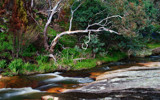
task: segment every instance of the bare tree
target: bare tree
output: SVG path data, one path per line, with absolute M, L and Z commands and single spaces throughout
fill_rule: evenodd
M 119 33 L 115 31 L 108 28 L 107 27 L 109 22 L 108 20 L 112 18 L 119 18 L 117 17 L 122 18 L 120 15 L 115 15 L 108 17 L 105 18 L 96 23 L 90 24 L 87 26 L 85 30 L 76 30 L 72 31 L 71 28 L 72 30 L 72 26 L 73 16 L 76 10 L 78 10 L 82 4 L 82 3 L 79 4 L 76 9 L 73 10 L 72 8 L 74 4 L 73 2 L 73 5 L 71 7 L 71 16 L 70 21 L 69 30 L 61 33 L 59 34 L 57 34 L 57 35 L 52 41 L 50 45 L 49 51 L 51 52 L 49 53 L 53 53 L 55 47 L 57 43 L 61 36 L 65 35 L 76 34 L 84 33 L 88 33 L 90 34 L 92 32 L 97 32 L 106 31 L 112 33 L 119 34 Z M 93 26 L 100 26 L 96 29 L 92 29 Z
M 48 46 L 47 37 L 47 31 L 46 33 L 49 23 L 50 25 L 51 20 L 53 16 L 57 11 L 58 7 L 62 0 L 60 0 L 51 11 L 53 12 L 51 13 L 49 18 L 45 26 L 44 33 L 44 39 L 45 47 L 48 51 L 49 49 L 50 54 L 50 58 L 51 57 L 56 61 L 54 56 L 53 55 L 54 49 L 57 43 L 61 36 L 62 37 L 64 35 L 76 34 L 87 33 L 90 35 L 91 32 L 99 32 L 106 31 L 112 33 L 119 34 L 119 33 L 109 28 L 107 28 L 108 24 L 110 23 L 109 20 L 109 19 L 114 18 L 123 18 L 119 15 L 115 15 L 107 17 L 103 19 L 98 22 L 91 24 L 87 24 L 89 25 L 85 28 L 87 29 L 81 30 L 72 30 L 72 23 L 74 15 L 75 12 L 80 8 L 83 3 L 82 1 L 74 10 L 73 7 L 74 3 L 75 5 L 75 1 L 71 7 L 71 15 L 69 29 L 68 31 L 61 32 L 61 33 L 56 35 L 56 36 L 52 41 L 49 47 L 49 44 Z M 98 26 L 98 28 L 96 29 L 91 28 L 94 26 Z M 103 11 L 98 12 L 100 13 Z M 76 2 L 78 2 L 77 0 Z
M 47 22 L 45 26 L 43 34 L 44 36 L 44 46 L 46 49 L 47 51 L 49 48 L 48 42 L 47 39 L 48 41 L 47 33 L 47 29 L 49 25 L 51 22 L 53 16 L 58 10 L 59 6 L 62 1 L 63 0 L 59 0 L 53 8 L 54 9 L 48 11 L 51 11 L 51 14 L 50 14 Z

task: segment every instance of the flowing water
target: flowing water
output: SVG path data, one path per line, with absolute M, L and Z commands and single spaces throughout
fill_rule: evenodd
M 137 66 L 142 66 L 140 63 L 159 61 L 160 61 L 160 56 L 149 56 L 151 57 L 141 58 L 135 58 L 122 60 L 118 62 L 111 63 L 105 64 L 101 66 L 97 66 L 96 68 L 86 70 L 78 71 L 60 72 L 56 72 L 44 74 L 40 74 L 27 76 L 22 76 L 6 77 L 0 78 L 0 100 L 32 100 L 40 100 L 42 96 L 47 95 L 52 95 L 58 97 L 60 97 L 60 100 L 71 100 L 71 98 L 70 96 L 75 94 L 67 95 L 69 96 L 61 94 L 64 90 L 71 89 L 72 89 L 83 86 L 88 83 L 93 82 L 97 76 L 107 71 L 115 70 L 119 69 L 126 68 L 136 65 Z M 72 99 L 75 100 L 79 99 L 82 100 L 89 96 L 90 98 L 94 99 L 99 98 L 94 96 L 96 95 L 91 94 L 85 95 L 87 94 L 83 95 L 82 94 L 77 96 L 77 93 Z M 106 99 L 104 100 L 108 100 L 110 99 Z

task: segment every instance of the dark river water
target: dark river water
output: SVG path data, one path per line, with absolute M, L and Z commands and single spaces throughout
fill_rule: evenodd
M 41 74 L 26 76 L 22 76 L 6 77 L 0 78 L 0 100 L 41 100 L 41 97 L 45 95 L 51 95 L 59 98 L 58 100 L 108 100 L 138 100 L 134 98 L 130 98 L 133 96 L 136 95 L 134 91 L 144 91 L 142 90 L 132 90 L 133 92 L 129 97 L 129 98 L 123 98 L 117 97 L 119 98 L 112 99 L 108 97 L 104 94 L 98 94 L 100 95 L 94 94 L 79 94 L 75 93 L 69 94 L 62 94 L 61 92 L 68 89 L 72 89 L 83 86 L 87 83 L 93 82 L 97 76 L 102 74 L 107 71 L 115 70 L 119 69 L 126 68 L 136 65 L 137 66 L 142 66 L 138 63 L 155 62 L 160 61 L 160 56 L 149 56 L 151 57 L 141 58 L 136 58 L 126 59 L 116 62 L 101 65 L 91 69 L 79 71 L 59 72 L 48 73 L 46 74 Z M 138 96 L 144 96 L 143 100 L 151 100 L 153 99 L 148 99 L 149 97 L 145 96 L 154 92 L 150 88 L 151 93 L 139 95 Z M 156 95 L 154 100 L 160 100 L 160 93 L 154 91 L 157 96 Z M 114 93 L 111 93 L 110 96 L 116 96 L 114 95 L 119 93 L 118 92 Z M 122 95 L 125 92 L 121 92 Z M 141 100 L 143 99 L 138 99 Z

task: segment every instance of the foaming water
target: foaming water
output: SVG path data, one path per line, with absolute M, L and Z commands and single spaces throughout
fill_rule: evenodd
M 83 78 L 79 77 L 66 77 L 59 75 L 63 73 L 56 72 L 54 73 L 45 74 L 44 75 L 48 75 L 51 76 L 55 76 L 55 77 L 43 80 L 39 82 L 40 86 L 35 89 L 44 90 L 55 87 L 63 87 L 63 85 L 68 84 L 68 85 L 71 84 L 76 84 L 89 83 L 94 81 L 94 80 L 88 77 Z M 43 76 L 43 75 L 43 74 L 39 74 L 37 75 L 35 76 Z
M 54 73 L 54 76 L 57 76 L 54 78 L 47 79 L 42 82 L 47 83 L 51 83 L 55 82 L 68 81 L 78 83 L 87 83 L 95 81 L 94 80 L 88 77 L 83 78 L 75 77 L 64 77 L 60 75 L 59 74 L 61 73 L 56 73 L 58 72 Z M 53 74 L 48 74 L 51 75 Z
M 52 91 L 52 95 L 57 95 L 55 91 L 62 91 L 59 89 L 72 89 L 83 85 L 78 85 L 80 84 L 93 82 L 95 80 L 91 79 L 94 78 L 106 71 L 115 70 L 129 67 L 134 66 L 141 66 L 136 64 L 139 62 L 160 61 L 160 56 L 149 56 L 151 57 L 141 58 L 137 58 L 121 60 L 122 61 L 111 63 L 105 64 L 101 66 L 95 67 L 96 68 L 86 70 L 78 71 L 61 72 L 57 72 L 44 74 L 40 74 L 28 76 L 17 76 L 16 78 L 12 77 L 8 78 L 8 80 L 4 81 L 0 80 L 0 82 L 4 83 L 7 88 L 4 88 L 0 89 L 0 100 L 15 100 L 34 99 L 39 99 L 44 95 L 48 95 L 49 93 L 50 92 L 43 92 L 46 91 L 50 91 L 51 94 Z M 66 99 L 66 96 L 63 100 L 71 100 L 70 97 L 67 99 Z
M 52 73 L 42 74 L 38 74 L 31 77 L 35 77 L 48 76 L 60 76 L 58 75 L 63 73 L 60 72 L 56 72 Z
M 26 87 L 24 88 L 4 88 L 0 89 L 0 100 L 9 99 L 11 97 L 22 95 L 32 93 L 36 93 L 41 92 L 41 91 L 33 89 L 30 87 Z

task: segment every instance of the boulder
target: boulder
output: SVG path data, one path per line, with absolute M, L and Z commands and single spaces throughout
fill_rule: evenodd
M 41 100 L 59 100 L 59 98 L 58 97 L 54 97 L 50 95 L 45 95 L 47 96 L 43 96 L 42 95 Z
M 83 94 L 88 95 L 95 94 L 99 97 L 103 96 L 101 95 L 106 95 L 103 97 L 108 97 L 113 99 L 112 97 L 118 98 L 122 98 L 126 100 L 128 100 L 127 98 L 132 98 L 132 96 L 134 100 L 138 100 L 135 98 L 141 97 L 138 99 L 142 99 L 145 100 L 146 96 L 147 95 L 151 94 L 151 95 L 146 97 L 151 99 L 147 99 L 147 100 L 151 100 L 155 97 L 159 98 L 160 100 L 160 62 L 152 63 L 150 62 L 149 64 L 145 64 L 148 66 L 131 66 L 133 67 L 118 70 L 105 72 L 105 73 L 96 77 L 96 81 L 89 84 L 80 88 L 69 90 L 62 92 L 65 94 L 70 94 L 78 96 L 81 94 L 81 97 Z M 142 63 L 142 65 L 146 65 L 144 64 Z M 118 100 L 120 99 L 115 99 Z M 94 98 L 96 98 L 95 96 Z M 131 100 L 133 99 L 129 99 Z
M 153 49 L 152 52 L 153 55 L 157 55 L 160 54 L 160 47 Z

